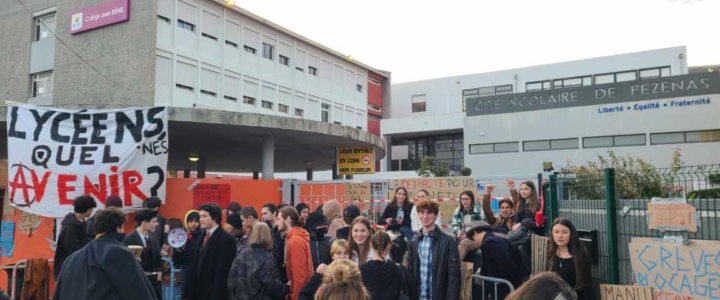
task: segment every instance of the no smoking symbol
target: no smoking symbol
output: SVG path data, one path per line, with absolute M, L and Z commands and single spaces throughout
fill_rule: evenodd
M 371 163 L 371 159 L 370 156 L 366 155 L 362 157 L 362 163 L 365 165 L 369 165 Z

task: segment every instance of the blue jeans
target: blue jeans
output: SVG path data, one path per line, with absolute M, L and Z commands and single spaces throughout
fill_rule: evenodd
M 411 242 L 415 234 L 412 230 L 410 226 L 404 226 L 400 228 L 400 232 L 403 237 L 407 237 Z

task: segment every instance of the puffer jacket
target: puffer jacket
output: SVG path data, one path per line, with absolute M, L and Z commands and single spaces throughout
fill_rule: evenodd
M 457 244 L 455 238 L 444 232 L 437 226 L 435 230 L 430 232 L 427 236 L 421 231 L 414 236 L 408 256 L 408 268 L 415 280 L 418 289 L 421 285 L 419 250 L 419 244 L 421 240 L 428 237 L 432 238 L 432 300 L 458 300 L 460 296 L 461 284 L 461 266 Z
M 267 250 L 257 247 L 252 247 L 243 250 L 236 258 L 231 268 L 228 278 L 228 290 L 231 300 L 260 299 L 266 300 L 275 299 L 284 299 L 288 291 L 288 286 L 282 283 L 280 277 L 279 270 L 275 265 L 274 258 L 271 250 Z

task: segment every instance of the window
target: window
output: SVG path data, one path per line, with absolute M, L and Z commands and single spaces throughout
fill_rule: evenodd
M 295 109 L 295 116 L 299 117 L 303 117 L 304 115 L 304 110 L 302 109 Z
M 189 22 L 185 21 L 181 19 L 177 19 L 177 23 L 178 27 L 188 30 L 192 32 L 195 32 L 195 25 Z
M 261 104 L 262 108 L 268 109 L 272 110 L 273 106 L 273 103 L 268 101 L 263 100 L 262 102 L 261 100 Z
M 532 82 L 526 83 L 526 90 L 527 92 L 534 91 L 547 90 L 551 89 L 551 81 L 538 81 L 536 82 Z
M 426 110 L 426 95 L 424 94 L 422 95 L 418 95 L 412 96 L 412 112 L 425 112 Z
M 664 77 L 670 76 L 670 68 L 671 67 L 667 66 L 666 67 L 662 67 L 647 69 L 643 69 L 639 71 L 639 78 L 642 79 L 648 79 Z
M 158 20 L 162 21 L 168 24 L 172 23 L 170 22 L 172 21 L 168 18 L 160 15 L 158 15 Z
M 469 154 L 479 154 L 496 153 L 515 152 L 519 152 L 519 142 L 506 142 L 504 143 L 478 144 L 474 144 L 469 146 Z
M 632 135 L 604 136 L 600 137 L 589 137 L 583 138 L 583 148 L 591 148 L 610 147 L 629 146 L 633 146 L 646 145 L 646 134 L 634 134 Z
M 200 93 L 208 96 L 215 97 L 218 95 L 214 92 L 210 91 L 201 89 Z
M 228 40 L 226 40 L 225 43 L 227 45 L 237 49 L 239 48 L 239 45 L 238 44 Z
M 209 34 L 205 33 L 202 33 L 202 36 L 215 41 L 218 41 L 218 38 Z
M 330 112 L 330 105 L 328 104 L 321 104 L 321 121 L 324 122 L 329 122 Z
M 680 132 L 672 133 L 658 133 L 650 135 L 650 140 L 652 145 L 663 144 L 686 143 L 709 142 L 720 142 L 720 130 L 705 130 L 701 131 Z
M 616 73 L 616 82 L 631 81 L 633 81 L 637 79 L 637 75 L 635 71 L 630 71 L 626 72 Z
M 577 138 L 572 139 L 543 140 L 535 141 L 527 141 L 523 142 L 523 151 L 538 151 L 551 150 L 574 149 L 579 149 L 579 142 Z
M 278 106 L 279 112 L 284 113 L 288 113 L 289 111 L 289 106 L 283 104 L 279 104 Z
M 368 77 L 368 81 L 376 85 L 381 85 L 381 82 L 378 80 L 374 78 L 370 77 Z
M 318 72 L 317 68 L 310 66 L 308 66 L 308 73 L 315 76 L 318 76 Z
M 263 43 L 263 58 L 270 59 L 268 60 L 273 60 L 274 54 L 274 46 L 266 43 Z
M 37 17 L 35 20 L 35 41 L 40 41 L 45 39 L 52 38 L 55 30 L 56 16 L 55 12 L 47 15 Z
M 614 83 L 615 81 L 614 74 L 603 74 L 601 75 L 595 75 L 595 84 L 599 84 Z
M 31 97 L 33 98 L 52 94 L 53 88 L 53 71 L 46 71 L 48 72 L 43 72 L 32 75 L 32 92 Z
M 363 86 L 360 84 L 356 84 L 356 88 L 357 92 L 358 92 L 362 93 L 363 91 Z
M 256 49 L 246 45 L 244 47 L 244 51 L 250 53 L 254 55 L 256 54 Z
M 288 66 L 289 64 L 289 58 L 285 56 L 281 55 L 279 55 L 279 63 L 283 65 Z
M 247 96 L 243 96 L 243 103 L 246 104 L 250 105 L 255 106 L 256 100 L 254 97 Z
M 304 72 L 304 69 L 300 67 L 296 67 L 296 70 L 302 72 Z
M 234 97 L 225 95 L 224 98 L 224 99 L 229 100 L 235 102 L 237 102 L 238 99 Z
M 180 84 L 176 84 L 176 87 L 180 89 L 185 91 L 194 92 L 194 88 L 192 87 Z

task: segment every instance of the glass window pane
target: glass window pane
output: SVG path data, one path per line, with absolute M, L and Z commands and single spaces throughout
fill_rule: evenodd
M 651 134 L 650 139 L 651 137 L 651 144 L 664 144 L 679 143 L 683 143 L 685 138 L 685 134 L 683 133 L 660 133 L 658 134 Z
M 505 85 L 501 86 L 497 86 L 496 89 L 496 94 L 503 94 L 512 93 L 513 88 L 512 85 Z
M 494 95 L 495 93 L 495 87 L 485 87 L 477 89 L 479 94 L 482 95 Z
M 426 102 L 426 95 L 422 94 L 424 95 L 418 95 L 412 96 L 412 103 L 415 103 Z
M 660 77 L 660 69 L 649 69 L 647 70 L 641 70 L 640 73 L 640 77 L 641 79 L 650 78 L 655 78 Z
M 583 77 L 582 81 L 582 85 L 585 86 L 593 85 L 592 84 L 592 77 L 588 76 L 589 77 Z
M 473 95 L 478 94 L 478 89 L 471 89 L 469 90 L 465 90 L 463 91 L 463 95 Z
M 580 78 L 570 78 L 572 79 L 567 79 L 563 80 L 563 87 L 579 86 L 582 85 L 582 79 Z
M 579 147 L 579 143 L 578 139 L 575 138 L 571 139 L 551 140 L 551 149 L 555 150 L 560 149 L 578 149 Z
M 646 135 L 642 134 L 640 135 L 615 136 L 614 139 L 614 145 L 617 146 L 644 145 L 646 145 Z
M 630 81 L 636 80 L 636 72 L 634 71 L 631 71 L 627 72 L 617 73 L 617 77 L 616 78 L 617 82 Z
M 469 154 L 474 154 L 493 153 L 493 144 L 477 144 L 475 145 L 470 145 L 469 148 Z
M 711 130 L 707 131 L 702 131 L 700 137 L 700 141 L 705 142 L 711 142 L 720 141 L 720 130 Z M 687 135 L 686 138 L 687 140 Z
M 544 82 L 543 83 L 543 89 L 546 90 L 551 89 L 551 83 L 550 81 L 546 81 Z
M 497 153 L 508 152 L 519 152 L 519 143 L 517 142 L 511 142 L 507 143 L 499 143 L 495 144 L 495 151 L 493 151 Z
M 666 77 L 671 76 L 671 68 L 669 67 L 665 67 L 661 69 L 661 77 Z
M 583 139 L 583 147 L 586 148 L 609 147 L 613 147 L 613 138 L 611 137 L 589 137 Z
M 523 142 L 523 151 L 532 151 L 549 150 L 550 148 L 550 142 L 549 140 L 545 140 L 543 141 L 529 141 Z
M 526 84 L 526 91 L 531 91 L 542 90 L 543 87 L 541 82 L 533 82 L 535 83 L 530 83 Z
M 614 81 L 614 74 L 606 74 L 602 75 L 596 75 L 595 78 L 595 84 L 600 84 L 613 83 Z
M 554 86 L 554 88 L 562 88 L 563 86 L 562 80 L 555 80 L 553 84 Z

